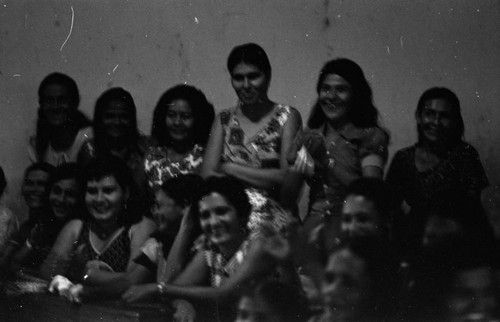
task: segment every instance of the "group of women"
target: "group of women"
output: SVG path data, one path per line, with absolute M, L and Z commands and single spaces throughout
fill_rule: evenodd
M 371 89 L 361 68 L 354 62 L 345 58 L 331 60 L 322 67 L 316 87 L 318 95 L 304 130 L 300 113 L 295 108 L 272 101 L 268 96 L 272 68 L 265 52 L 259 45 L 250 43 L 235 47 L 228 57 L 227 66 L 239 103 L 215 116 L 214 109 L 200 90 L 190 85 L 178 85 L 167 90 L 160 98 L 154 110 L 151 137 L 141 134 L 137 126 L 137 109 L 130 93 L 122 88 L 110 88 L 97 99 L 92 123 L 78 110 L 79 95 L 77 85 L 69 76 L 59 73 L 50 74 L 40 83 L 37 134 L 30 139 L 30 157 L 34 163 L 26 170 L 22 191 L 30 211 L 29 218 L 0 253 L 0 269 L 19 275 L 29 273 L 50 281 L 50 288 L 77 302 L 100 297 L 119 297 L 128 302 L 168 298 L 176 319 L 232 320 L 244 321 L 255 315 L 270 314 L 278 321 L 306 320 L 307 315 L 300 286 L 308 282 L 297 274 L 300 265 L 306 274 L 318 275 L 311 263 L 316 261 L 327 278 L 332 261 L 347 264 L 350 252 L 365 255 L 358 243 L 340 243 L 348 187 L 362 177 L 383 179 L 388 156 L 389 133 L 379 123 Z M 447 88 L 432 88 L 422 95 L 415 111 L 419 141 L 415 145 L 397 152 L 387 173 L 387 181 L 395 193 L 385 202 L 403 210 L 393 225 L 402 231 L 393 233 L 408 252 L 422 234 L 428 208 L 451 194 L 479 203 L 481 191 L 489 184 L 475 148 L 463 141 L 464 125 L 457 96 Z M 314 238 L 328 254 L 315 259 L 296 250 Z M 306 214 L 298 214 L 297 202 L 304 182 L 310 186 L 309 206 Z M 327 312 L 316 320 L 349 320 L 346 316 L 336 314 L 329 297 L 324 294 Z M 270 288 L 287 290 L 275 292 L 294 305 L 288 312 L 283 312 L 285 302 L 271 301 Z M 309 276 L 327 292 L 332 283 L 321 275 Z M 238 306 L 234 302 L 243 294 Z

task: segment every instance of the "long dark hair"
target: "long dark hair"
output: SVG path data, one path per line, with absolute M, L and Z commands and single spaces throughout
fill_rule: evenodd
M 43 98 L 43 92 L 46 87 L 53 84 L 61 85 L 67 89 L 70 97 L 70 104 L 75 107 L 70 115 L 68 127 L 74 131 L 74 137 L 78 132 L 79 129 L 90 126 L 91 122 L 84 114 L 77 109 L 80 102 L 80 98 L 78 88 L 75 81 L 67 75 L 56 72 L 50 74 L 43 79 L 38 89 L 39 103 L 41 105 Z M 38 160 L 42 161 L 45 153 L 49 144 L 52 133 L 53 133 L 51 124 L 49 124 L 41 107 L 39 107 L 38 112 L 35 149 Z
M 166 91 L 160 98 L 154 110 L 151 136 L 158 142 L 160 146 L 171 146 L 173 142 L 168 132 L 166 125 L 166 116 L 169 109 L 169 105 L 175 100 L 180 99 L 185 100 L 191 107 L 194 120 L 192 140 L 193 145 L 198 144 L 205 146 L 208 140 L 211 126 L 215 116 L 213 105 L 207 101 L 206 97 L 201 90 L 189 85 L 185 85 L 181 84 L 173 87 Z
M 95 105 L 93 122 L 94 138 L 97 154 L 108 153 L 110 149 L 109 143 L 109 139 L 107 136 L 105 127 L 103 123 L 103 117 L 111 101 L 116 100 L 123 102 L 127 108 L 127 111 L 131 118 L 131 123 L 129 127 L 129 130 L 123 142 L 127 142 L 129 146 L 136 146 L 140 134 L 137 125 L 137 117 L 136 106 L 132 96 L 129 92 L 119 87 L 112 88 L 104 92 L 97 100 Z
M 456 94 L 449 89 L 444 87 L 434 87 L 427 90 L 423 93 L 419 99 L 415 113 L 416 117 L 421 117 L 426 102 L 430 100 L 437 99 L 442 99 L 448 102 L 452 109 L 451 113 L 455 121 L 455 130 L 450 137 L 452 147 L 453 146 L 462 141 L 464 134 L 464 122 L 462 117 L 461 112 L 460 102 Z M 417 124 L 418 138 L 420 144 L 424 138 L 422 134 L 422 131 Z
M 360 66 L 353 61 L 346 58 L 338 58 L 327 62 L 323 67 L 320 72 L 316 90 L 319 95 L 321 85 L 326 77 L 331 74 L 336 74 L 342 77 L 351 85 L 352 91 L 352 100 L 350 105 L 346 112 L 348 118 L 356 127 L 365 128 L 378 126 L 378 111 L 373 102 L 373 97 L 371 88 Z M 326 117 L 317 100 L 313 107 L 307 123 L 308 127 L 314 129 L 321 127 L 326 121 Z

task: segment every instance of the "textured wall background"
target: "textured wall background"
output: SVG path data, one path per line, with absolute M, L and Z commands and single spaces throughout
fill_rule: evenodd
M 341 56 L 351 58 L 361 65 L 372 85 L 383 122 L 392 134 L 391 155 L 398 149 L 413 143 L 417 137 L 413 115 L 418 97 L 430 86 L 446 86 L 455 91 L 461 100 L 466 127 L 466 139 L 478 149 L 489 176 L 491 186 L 485 194 L 486 207 L 493 213 L 500 209 L 500 168 L 497 163 L 500 158 L 500 75 L 500 2 L 496 0 L 373 0 L 369 1 L 313 0 L 165 0 L 112 0 L 104 1 L 92 0 L 56 1 L 0 0 L 0 162 L 8 177 L 9 189 L 3 201 L 21 213 L 19 186 L 23 171 L 28 164 L 26 145 L 29 135 L 34 132 L 37 104 L 36 92 L 41 79 L 50 72 L 61 71 L 73 77 L 79 85 L 82 98 L 81 109 L 91 117 L 96 97 L 110 86 L 121 86 L 130 91 L 137 102 L 141 130 L 149 134 L 152 111 L 157 100 L 164 90 L 175 84 L 185 82 L 201 88 L 218 109 L 233 105 L 236 101 L 225 66 L 227 55 L 233 46 L 250 41 L 260 43 L 269 54 L 273 69 L 270 97 L 274 100 L 296 106 L 306 120 L 315 95 L 315 84 L 319 70 L 326 60 Z

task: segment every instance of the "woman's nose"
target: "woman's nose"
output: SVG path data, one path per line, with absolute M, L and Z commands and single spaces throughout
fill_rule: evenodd
M 250 87 L 250 83 L 249 79 L 245 77 L 243 80 L 243 87 L 246 88 Z

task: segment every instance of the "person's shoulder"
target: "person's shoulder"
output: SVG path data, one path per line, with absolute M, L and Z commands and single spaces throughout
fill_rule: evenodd
M 131 226 L 130 230 L 131 232 L 132 233 L 140 231 L 148 231 L 153 232 L 155 231 L 157 227 L 155 222 L 151 219 L 147 217 L 143 216 L 141 220 Z

